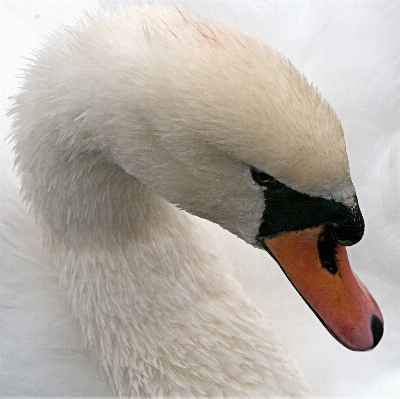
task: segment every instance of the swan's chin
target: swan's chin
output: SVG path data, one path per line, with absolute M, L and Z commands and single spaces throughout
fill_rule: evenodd
M 348 259 L 346 247 L 335 242 L 328 228 L 321 226 L 300 231 L 286 232 L 271 238 L 266 238 L 264 242 L 268 250 L 278 262 L 284 272 L 296 289 L 334 337 L 345 346 L 352 350 L 363 351 L 371 349 L 377 345 L 383 334 L 383 317 L 377 304 L 369 292 L 352 271 Z

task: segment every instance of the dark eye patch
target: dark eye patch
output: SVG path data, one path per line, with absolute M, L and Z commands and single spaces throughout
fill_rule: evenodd
M 256 241 L 288 231 L 296 231 L 319 226 L 329 226 L 329 234 L 321 238 L 320 253 L 325 263 L 325 267 L 335 274 L 335 249 L 332 242 L 339 243 L 343 245 L 352 245 L 360 240 L 364 232 L 364 221 L 355 196 L 353 206 L 349 207 L 342 203 L 331 199 L 301 193 L 287 186 L 268 174 L 251 167 L 250 169 L 252 177 L 255 183 L 264 188 L 263 192 L 265 205 Z

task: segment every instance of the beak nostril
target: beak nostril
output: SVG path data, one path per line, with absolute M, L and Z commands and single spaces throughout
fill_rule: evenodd
M 327 225 L 320 236 L 318 240 L 317 249 L 318 247 L 318 252 L 322 267 L 326 269 L 334 276 L 338 271 L 338 266 L 336 260 L 336 243 L 331 235 L 330 230 Z
M 373 338 L 373 345 L 371 349 L 375 347 L 380 341 L 383 335 L 384 330 L 383 323 L 375 314 L 371 318 L 371 327 Z

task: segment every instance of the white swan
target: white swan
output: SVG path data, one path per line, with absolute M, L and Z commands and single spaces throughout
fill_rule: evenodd
M 342 130 L 333 112 L 290 63 L 263 44 L 241 32 L 191 14 L 147 8 L 133 8 L 104 17 L 98 17 L 55 35 L 32 63 L 14 108 L 14 137 L 24 192 L 44 226 L 46 243 L 61 272 L 61 279 L 88 343 L 93 348 L 118 395 L 171 396 L 309 395 L 309 390 L 271 332 L 267 323 L 245 296 L 209 240 L 193 218 L 169 203 L 216 222 L 250 243 L 272 251 L 289 278 L 331 331 L 345 345 L 358 351 L 376 346 L 383 332 L 382 317 L 374 301 L 350 271 L 344 246 L 360 240 L 364 228 L 349 173 Z

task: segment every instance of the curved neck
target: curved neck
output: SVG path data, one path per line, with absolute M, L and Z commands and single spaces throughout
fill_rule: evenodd
M 117 165 L 110 163 L 102 154 L 89 152 L 73 154 L 50 144 L 38 147 L 37 162 L 30 165 L 30 173 L 23 173 L 23 184 L 26 195 L 31 200 L 44 225 L 47 242 L 54 260 L 60 269 L 62 286 L 78 319 L 87 343 L 94 349 L 99 361 L 119 396 L 220 396 L 234 396 L 239 392 L 248 392 L 249 396 L 264 396 L 268 394 L 290 394 L 298 396 L 309 391 L 276 341 L 268 326 L 227 270 L 226 262 L 214 249 L 214 245 L 193 217 L 171 205 Z M 30 162 L 30 147 L 26 146 L 25 162 Z

